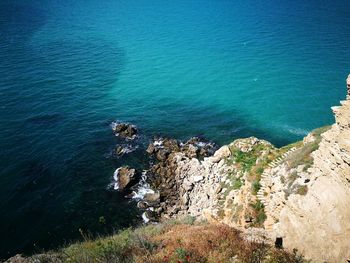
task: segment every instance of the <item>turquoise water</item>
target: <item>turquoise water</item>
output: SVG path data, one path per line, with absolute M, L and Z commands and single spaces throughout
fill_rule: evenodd
M 0 215 L 0 258 L 19 252 L 30 253 L 57 246 L 80 238 L 79 229 L 92 233 L 110 233 L 121 228 L 139 223 L 140 217 L 135 204 L 124 199 L 123 194 L 107 188 L 116 167 L 128 163 L 141 169 L 147 165 L 147 159 L 142 150 L 153 135 L 158 134 L 184 139 L 199 134 L 221 145 L 239 137 L 255 136 L 269 140 L 278 146 L 300 139 L 313 128 L 332 123 L 333 118 L 329 108 L 345 96 L 344 81 L 350 69 L 350 2 L 345 0 L 327 1 L 232 1 L 218 0 L 140 1 L 120 0 L 35 1 L 4 0 L 0 4 Z M 111 132 L 109 125 L 115 119 L 132 122 L 140 128 L 142 135 L 140 149 L 120 159 L 111 158 L 109 153 L 119 141 Z M 106 224 L 100 224 L 100 216 L 105 216 Z

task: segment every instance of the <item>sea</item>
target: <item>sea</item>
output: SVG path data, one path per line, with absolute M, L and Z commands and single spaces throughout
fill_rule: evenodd
M 279 147 L 303 138 L 307 133 L 315 128 L 333 123 L 334 119 L 330 108 L 345 97 L 345 80 L 350 71 L 350 0 L 298 0 L 176 0 L 1 0 L 0 5 L 0 259 L 19 253 L 30 254 L 61 247 L 82 239 L 86 236 L 93 237 L 111 234 L 123 228 L 142 224 L 142 219 L 134 201 L 124 197 L 125 193 L 112 188 L 114 170 L 123 165 L 129 165 L 141 171 L 147 168 L 149 161 L 144 149 L 154 136 L 162 136 L 185 140 L 193 136 L 200 136 L 221 146 L 237 138 L 253 136 L 268 140 Z M 115 147 L 125 142 L 113 134 L 111 127 L 113 121 L 130 122 L 138 127 L 140 137 L 131 145 L 137 149 L 118 158 L 113 154 Z

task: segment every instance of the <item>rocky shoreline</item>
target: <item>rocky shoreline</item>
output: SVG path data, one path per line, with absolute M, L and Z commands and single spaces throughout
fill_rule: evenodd
M 210 142 L 198 137 L 193 137 L 187 141 L 183 142 L 179 140 L 167 138 L 158 137 L 148 144 L 146 151 L 149 157 L 149 161 L 150 165 L 148 169 L 142 172 L 141 176 L 136 176 L 139 171 L 127 166 L 117 168 L 114 174 L 114 178 L 115 182 L 114 189 L 119 190 L 132 190 L 132 193 L 127 195 L 126 197 L 138 200 L 137 206 L 144 212 L 142 216 L 145 222 L 155 222 L 165 218 L 175 217 L 186 214 L 188 207 L 187 193 L 193 185 L 193 184 L 202 180 L 201 176 L 196 176 L 189 181 L 182 182 L 184 178 L 176 177 L 183 164 L 178 163 L 181 160 L 186 162 L 191 160 L 199 162 L 214 154 L 217 147 L 214 143 Z M 119 123 L 121 126 L 125 127 L 129 124 Z M 123 138 L 130 138 L 130 135 L 123 135 Z M 133 133 L 134 139 L 138 133 Z M 117 149 L 122 147 L 118 145 Z M 118 128 L 113 129 L 115 132 Z M 138 181 L 134 179 L 140 178 Z M 118 132 L 117 136 L 120 136 Z
M 259 165 L 258 155 L 263 158 L 269 150 L 275 149 L 270 143 L 253 137 L 244 139 L 238 139 L 229 145 L 225 145 L 218 149 L 217 145 L 198 137 L 194 137 L 186 141 L 182 141 L 169 138 L 156 137 L 148 145 L 146 152 L 149 157 L 149 168 L 141 173 L 130 167 L 119 167 L 114 174 L 115 184 L 115 189 L 132 192 L 125 197 L 134 199 L 138 201 L 137 206 L 143 212 L 142 217 L 145 223 L 156 222 L 172 218 L 180 218 L 184 216 L 191 216 L 216 222 L 224 222 L 232 226 L 245 228 L 256 224 L 256 213 L 251 206 L 257 202 L 256 194 L 252 194 L 252 182 L 249 178 L 249 171 L 245 171 L 235 160 L 234 154 L 238 152 L 249 155 L 252 151 L 256 156 L 254 161 Z M 225 209 L 226 205 L 230 206 L 233 202 L 238 209 L 234 211 Z M 140 178 L 139 182 L 134 178 Z M 256 148 L 260 151 L 255 153 Z M 242 184 L 237 186 L 238 182 Z
M 149 157 L 150 165 L 148 169 L 142 172 L 141 181 L 134 181 L 136 171 L 131 167 L 118 168 L 118 174 L 115 178 L 119 186 L 132 187 L 134 191 L 130 196 L 138 200 L 138 206 L 143 212 L 144 222 L 151 222 L 186 216 L 191 216 L 197 219 L 204 219 L 212 223 L 222 223 L 253 234 L 258 238 L 262 237 L 272 243 L 291 250 L 296 248 L 307 257 L 319 262 L 338 262 L 350 259 L 348 242 L 350 238 L 349 226 L 350 214 L 346 208 L 349 202 L 350 190 L 350 124 L 350 94 L 348 93 L 347 99 L 341 102 L 341 106 L 331 108 L 335 114 L 336 122 L 331 126 L 319 128 L 311 132 L 301 141 L 279 148 L 266 141 L 252 137 L 236 140 L 219 148 L 214 144 L 196 137 L 184 142 L 167 138 L 155 138 L 149 144 L 146 151 Z M 120 136 L 127 138 L 136 137 L 138 132 Z M 348 92 L 350 91 L 350 74 L 347 81 Z
M 349 95 L 346 101 L 342 101 L 342 106 L 333 108 L 336 115 L 336 123 L 331 127 L 324 127 L 313 131 L 301 141 L 281 148 L 276 148 L 269 142 L 252 137 L 243 139 L 238 139 L 218 149 L 215 145 L 195 137 L 185 142 L 166 138 L 155 138 L 148 146 L 146 151 L 150 159 L 150 168 L 143 172 L 141 182 L 132 181 L 136 172 L 133 168 L 118 168 L 123 172 L 118 176 L 119 184 L 128 187 L 132 186 L 135 190 L 131 196 L 138 200 L 138 207 L 144 212 L 142 216 L 145 222 L 165 221 L 170 218 L 177 219 L 186 216 L 191 216 L 197 219 L 204 219 L 212 223 L 222 223 L 240 229 L 256 238 L 262 238 L 268 242 L 291 249 L 297 248 L 307 257 L 319 262 L 324 258 L 333 263 L 332 258 L 343 259 L 350 257 L 347 248 L 347 240 L 349 240 L 349 231 L 346 227 L 350 215 L 345 208 L 348 203 L 350 194 L 349 177 L 350 172 L 349 159 Z M 316 229 L 321 230 L 324 236 L 328 238 L 327 244 L 320 240 Z M 314 216 L 327 223 L 319 227 Z M 303 239 L 310 241 L 306 244 L 299 238 L 304 235 Z M 320 204 L 317 200 L 324 200 Z

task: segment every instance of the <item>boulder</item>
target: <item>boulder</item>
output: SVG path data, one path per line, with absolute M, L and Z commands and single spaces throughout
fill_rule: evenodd
M 187 192 L 185 193 L 184 194 L 181 198 L 181 200 L 182 204 L 187 205 L 189 200 L 188 197 L 188 193 Z
M 146 210 L 143 214 L 142 216 L 144 220 L 146 223 L 150 221 L 153 222 L 158 221 L 158 216 L 156 212 L 151 210 Z
M 185 191 L 189 191 L 192 190 L 193 186 L 193 183 L 189 181 L 188 181 L 186 178 L 183 182 L 182 186 Z
M 174 139 L 164 139 L 163 142 L 163 146 L 169 150 L 171 152 L 178 152 L 180 150 L 178 141 Z
M 205 178 L 203 176 L 199 175 L 194 175 L 196 176 L 192 176 L 190 179 L 194 182 L 199 182 L 203 180 Z
M 149 207 L 150 206 L 146 203 L 148 202 L 143 201 L 139 201 L 137 204 L 137 207 L 141 209 L 145 209 Z
M 135 179 L 136 175 L 136 170 L 128 167 L 120 167 L 122 168 L 118 168 L 115 173 L 115 178 L 118 184 L 119 189 L 123 190 L 124 189 L 132 184 Z
M 160 200 L 160 193 L 158 192 L 154 193 L 146 193 L 144 196 L 144 201 L 151 203 L 158 203 Z
M 189 144 L 187 148 L 186 150 L 185 148 L 185 154 L 190 158 L 196 158 L 197 156 L 197 152 L 198 154 L 199 149 L 198 147 L 191 144 Z
M 120 156 L 124 154 L 124 147 L 119 145 L 119 147 L 118 145 L 115 151 L 115 153 L 118 155 L 116 156 Z
M 221 160 L 222 159 L 226 158 L 231 156 L 231 152 L 228 146 L 226 145 L 224 146 L 223 146 L 214 153 L 214 157 L 215 157 Z
M 154 144 L 152 143 L 150 143 L 146 151 L 148 154 L 153 154 L 155 151 L 156 150 Z
M 127 123 L 114 123 L 113 127 L 112 128 L 116 135 L 127 139 L 134 139 L 136 136 L 138 131 L 135 125 L 134 125 Z

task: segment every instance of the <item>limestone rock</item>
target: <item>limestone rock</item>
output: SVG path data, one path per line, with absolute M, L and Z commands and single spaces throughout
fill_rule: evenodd
M 224 146 L 223 146 L 214 153 L 214 157 L 218 157 L 220 160 L 228 157 L 231 156 L 231 152 L 228 146 L 226 145 Z
M 154 193 L 146 193 L 144 197 L 144 201 L 151 203 L 156 203 L 160 201 L 160 193 L 158 192 Z
M 135 179 L 136 174 L 136 170 L 128 167 L 120 167 L 122 168 L 118 168 L 115 173 L 116 180 L 118 184 L 119 189 L 122 190 L 131 185 Z

